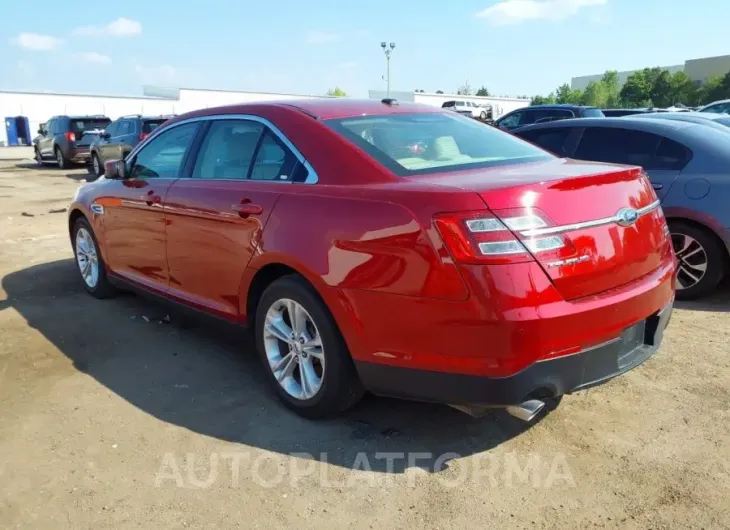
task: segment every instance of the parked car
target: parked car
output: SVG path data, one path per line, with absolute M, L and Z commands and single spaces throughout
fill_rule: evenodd
M 717 113 L 726 114 L 730 114 L 730 99 L 713 102 L 700 108 L 696 111 L 701 112 Z
M 722 126 L 715 127 L 678 118 L 674 120 L 664 115 L 656 118 L 642 117 L 609 118 L 590 120 L 571 120 L 552 124 L 536 125 L 515 131 L 514 134 L 562 157 L 603 162 L 638 165 L 643 167 L 662 202 L 662 208 L 667 218 L 675 251 L 679 260 L 677 295 L 680 299 L 698 298 L 713 291 L 728 271 L 730 260 L 730 173 L 730 136 Z
M 37 141 L 34 146 L 35 158 L 39 164 L 54 162 L 62 169 L 66 169 L 73 163 L 87 163 L 91 157 L 89 147 L 98 133 L 106 127 L 112 120 L 102 115 L 93 116 L 54 116 L 46 124 L 45 129 L 39 128 Z
M 530 124 L 547 122 L 578 117 L 602 117 L 604 115 L 601 109 L 595 107 L 561 104 L 555 105 L 536 105 L 516 110 L 505 115 L 498 119 L 494 124 L 499 128 L 505 130 L 513 130 Z
M 638 115 L 655 114 L 663 111 L 663 109 L 645 108 L 636 108 L 632 109 L 601 109 L 605 117 L 617 117 L 634 115 Z
M 703 112 L 668 112 L 664 113 L 641 115 L 636 115 L 635 117 L 658 119 L 675 120 L 702 124 L 707 125 L 726 132 L 730 132 L 730 115 L 726 114 Z
M 93 176 L 98 177 L 102 175 L 105 162 L 112 159 L 124 159 L 131 150 L 171 116 L 153 116 L 129 115 L 120 118 L 110 123 L 90 146 L 91 162 L 89 169 Z
M 355 403 L 367 388 L 374 393 L 467 406 L 499 405 L 520 419 L 531 420 L 549 399 L 603 382 L 640 364 L 657 350 L 673 306 L 676 264 L 659 201 L 639 168 L 563 160 L 488 125 L 433 107 L 387 100 L 314 99 L 208 108 L 173 118 L 155 130 L 122 161 L 107 161 L 104 177 L 80 187 L 69 209 L 68 226 L 83 286 L 93 297 L 110 297 L 121 284 L 251 328 L 268 381 L 285 404 L 307 418 L 338 413 Z
M 491 106 L 481 106 L 471 101 L 453 100 L 442 103 L 442 108 L 456 112 L 464 115 L 483 120 L 483 121 L 491 118 L 492 112 Z

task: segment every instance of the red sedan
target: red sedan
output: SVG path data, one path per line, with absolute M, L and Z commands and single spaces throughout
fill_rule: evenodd
M 365 392 L 465 406 L 496 406 L 529 421 L 548 399 L 598 384 L 639 365 L 657 350 L 672 309 L 676 263 L 663 214 L 650 184 L 640 168 L 561 160 L 507 133 L 441 109 L 399 102 L 338 99 L 238 105 L 201 110 L 170 119 L 121 161 L 107 162 L 105 178 L 80 187 L 70 209 L 69 229 L 84 287 L 96 298 L 111 296 L 118 287 L 134 288 L 251 328 L 268 378 L 285 404 L 304 416 L 319 417 L 343 411 Z

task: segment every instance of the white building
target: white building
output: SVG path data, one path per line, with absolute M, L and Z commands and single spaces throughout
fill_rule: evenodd
M 405 102 L 412 102 L 441 107 L 444 102 L 453 100 L 464 101 L 470 101 L 480 105 L 489 104 L 493 107 L 494 119 L 510 112 L 530 105 L 530 99 L 510 98 L 505 98 L 501 97 L 448 94 L 395 91 L 390 90 L 390 97 Z M 388 97 L 387 92 L 382 90 L 369 90 L 369 97 L 372 99 L 382 99 Z

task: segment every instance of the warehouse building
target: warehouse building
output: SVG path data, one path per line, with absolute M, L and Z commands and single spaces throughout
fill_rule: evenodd
M 688 60 L 683 65 L 664 66 L 659 68 L 667 70 L 671 73 L 680 72 L 684 72 L 694 81 L 698 83 L 702 83 L 712 76 L 723 76 L 730 71 L 730 55 Z M 603 76 L 603 74 L 590 75 L 572 78 L 571 83 L 572 90 L 584 90 L 591 81 L 599 81 Z M 644 69 L 618 72 L 618 78 L 620 86 L 623 86 L 629 76 L 634 73 Z
M 0 91 L 0 117 L 4 118 L 4 127 L 0 128 L 0 145 L 29 145 L 37 134 L 40 125 L 56 115 L 103 115 L 113 119 L 126 115 L 138 114 L 147 115 L 161 115 L 180 114 L 197 109 L 229 104 L 250 102 L 307 98 L 323 98 L 327 96 L 186 88 L 175 88 L 152 86 L 143 86 L 142 96 L 120 96 L 31 92 Z M 479 104 L 490 103 L 493 107 L 496 117 L 515 109 L 529 105 L 529 100 L 427 93 L 403 92 L 391 92 L 391 96 L 403 101 L 413 101 L 439 107 L 446 101 L 455 99 L 472 101 Z M 380 99 L 387 97 L 385 91 L 369 90 L 369 97 Z

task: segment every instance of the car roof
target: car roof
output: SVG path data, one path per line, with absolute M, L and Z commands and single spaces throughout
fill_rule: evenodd
M 571 127 L 584 127 L 629 128 L 638 130 L 655 131 L 662 129 L 667 130 L 667 129 L 680 130 L 689 127 L 693 127 L 698 125 L 692 122 L 676 120 L 660 119 L 654 119 L 644 116 L 638 118 L 633 116 L 622 116 L 624 117 L 580 118 L 575 118 L 543 123 L 529 125 L 517 129 L 512 132 L 517 133 L 528 130 L 548 128 Z
M 255 109 L 259 111 L 266 108 L 285 107 L 296 109 L 318 119 L 324 120 L 345 118 L 357 116 L 402 114 L 415 113 L 447 113 L 442 108 L 428 105 L 393 101 L 395 104 L 388 104 L 375 99 L 333 98 L 309 98 L 305 99 L 281 100 L 262 102 L 256 102 L 215 107 L 195 111 L 195 116 L 202 117 L 219 114 L 245 114 Z M 184 115 L 176 117 L 184 119 Z
M 557 109 L 574 108 L 586 109 L 591 108 L 596 108 L 598 107 L 591 106 L 572 104 L 541 104 L 537 105 L 531 105 L 525 109 L 537 109 L 535 108 L 544 109 L 549 109 L 553 108 Z M 517 110 L 523 110 L 522 108 Z

